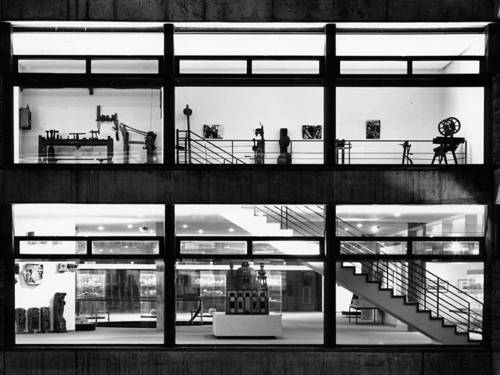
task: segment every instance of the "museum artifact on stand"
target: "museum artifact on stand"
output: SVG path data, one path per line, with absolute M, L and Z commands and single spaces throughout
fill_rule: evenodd
M 66 321 L 64 317 L 63 318 L 64 313 L 65 299 L 66 293 L 55 293 L 53 300 L 53 332 L 67 332 L 66 325 Z
M 35 307 L 33 308 L 29 308 L 27 312 L 28 318 L 28 333 L 32 333 L 40 331 L 40 309 Z
M 280 131 L 279 145 L 280 147 L 280 154 L 278 158 L 277 163 L 282 165 L 285 164 L 291 164 L 292 160 L 292 156 L 291 153 L 289 153 L 287 149 L 290 144 L 290 138 L 288 135 L 288 129 L 286 128 L 281 128 Z

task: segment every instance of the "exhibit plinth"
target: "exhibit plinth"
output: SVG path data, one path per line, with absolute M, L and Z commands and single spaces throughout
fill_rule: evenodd
M 213 314 L 213 327 L 212 325 L 213 334 L 218 337 L 277 337 L 282 335 L 282 314 L 268 315 L 247 315 L 227 314 L 220 312 Z

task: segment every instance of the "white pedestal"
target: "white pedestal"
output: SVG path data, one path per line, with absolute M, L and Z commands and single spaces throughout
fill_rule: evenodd
M 224 313 L 220 312 L 213 315 L 213 324 L 212 328 L 214 336 L 223 337 L 274 337 L 281 336 L 282 332 L 282 314 L 268 315 L 227 315 Z

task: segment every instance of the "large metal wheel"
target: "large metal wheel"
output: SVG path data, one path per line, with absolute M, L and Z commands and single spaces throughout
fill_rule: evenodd
M 438 128 L 440 134 L 446 137 L 450 137 L 457 133 L 460 129 L 461 127 L 460 122 L 457 118 L 453 117 L 450 117 L 443 120 L 439 123 Z

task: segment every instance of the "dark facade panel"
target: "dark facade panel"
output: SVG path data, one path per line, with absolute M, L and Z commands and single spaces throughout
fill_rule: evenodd
M 397 22 L 410 21 L 414 22 L 447 21 L 488 21 L 494 19 L 494 3 L 490 0 L 445 0 L 441 1 L 427 0 L 411 0 L 407 1 L 395 0 L 273 0 L 257 0 L 253 1 L 241 0 L 54 0 L 48 6 L 45 0 L 2 0 L 3 20 L 98 20 L 117 21 L 121 20 L 136 21 L 173 21 L 182 22 L 207 21 L 230 22 L 281 22 L 285 21 L 306 22 L 360 22 L 364 21 L 381 22 Z
M 402 204 L 419 203 L 488 203 L 492 184 L 485 169 L 480 167 L 443 171 L 437 170 L 384 170 L 370 169 L 344 170 L 222 170 L 218 169 L 208 170 L 88 170 L 84 169 L 62 170 L 34 169 L 4 170 L 0 175 L 4 190 L 3 203 L 28 202 L 119 203 L 334 203 L 398 203 Z
M 61 374 L 76 373 L 83 375 L 146 374 L 150 375 L 171 374 L 189 374 L 222 375 L 231 374 L 250 375 L 261 373 L 280 375 L 306 375 L 310 374 L 325 375 L 329 374 L 342 375 L 368 375 L 403 374 L 414 375 L 455 374 L 459 375 L 472 373 L 483 375 L 491 373 L 491 355 L 483 352 L 472 353 L 464 352 L 434 353 L 403 353 L 391 352 L 381 353 L 359 352 L 321 352 L 285 350 L 274 352 L 256 350 L 247 352 L 243 351 L 165 351 L 161 350 L 135 351 L 90 350 L 90 351 L 67 352 L 55 351 L 5 352 L 5 375 L 26 373 L 35 374 Z
M 75 374 L 76 368 L 76 356 L 75 352 L 67 351 L 16 351 L 12 352 L 5 352 L 4 356 L 5 358 L 5 374 L 17 374 L 44 375 L 50 374 L 51 375 Z

